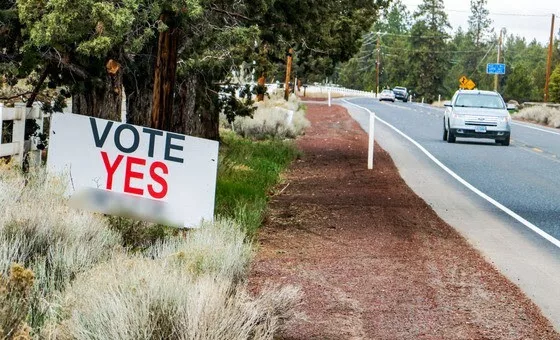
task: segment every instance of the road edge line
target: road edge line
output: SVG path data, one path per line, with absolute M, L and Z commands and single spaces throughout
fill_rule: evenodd
M 414 145 L 437 165 L 460 183 L 473 192 L 513 218 L 557 247 L 560 248 L 560 241 L 536 226 L 519 215 L 495 200 L 478 189 L 458 175 L 446 166 L 421 145 L 413 139 L 389 123 L 380 118 L 376 114 L 375 119 L 384 124 L 402 136 Z M 343 100 L 343 101 L 362 109 L 371 112 L 370 110 L 362 106 Z
M 513 125 L 521 126 L 527 128 L 544 132 L 549 133 L 549 134 L 560 135 L 560 133 L 554 131 L 550 131 L 545 129 L 536 127 L 523 123 L 516 122 L 512 122 Z

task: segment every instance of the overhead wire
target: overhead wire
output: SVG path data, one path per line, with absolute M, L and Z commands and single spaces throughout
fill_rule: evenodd
M 499 16 L 505 16 L 526 17 L 548 17 L 554 13 L 544 14 L 529 14 L 517 13 L 497 12 L 489 12 L 488 15 L 490 16 L 494 15 Z M 446 9 L 446 12 L 467 13 L 473 13 L 469 10 L 462 10 Z

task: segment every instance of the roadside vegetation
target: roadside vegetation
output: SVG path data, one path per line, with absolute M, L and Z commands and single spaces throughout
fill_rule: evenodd
M 360 51 L 347 61 L 341 64 L 335 82 L 347 87 L 367 91 L 376 89 L 377 76 L 376 63 L 378 57 L 380 62 L 379 77 L 379 88 L 406 86 L 414 97 L 414 101 L 420 101 L 423 97 L 427 103 L 435 102 L 440 94 L 444 98 L 450 98 L 459 87 L 459 78 L 464 76 L 474 81 L 478 89 L 491 91 L 494 87 L 494 76 L 486 73 L 486 65 L 498 61 L 497 48 L 500 38 L 500 31 L 493 22 L 488 6 L 488 0 L 470 0 L 470 13 L 467 26 L 461 27 L 451 27 L 448 18 L 448 9 L 441 0 L 422 0 L 417 7 L 406 6 L 403 0 L 396 0 L 381 11 L 381 16 L 372 26 L 369 33 L 364 34 Z M 529 101 L 536 102 L 543 101 L 546 75 L 548 44 L 514 35 L 508 32 L 506 28 L 502 35 L 502 51 L 499 62 L 506 64 L 506 74 L 499 77 L 499 91 L 506 101 L 515 100 L 521 103 Z M 556 30 L 552 47 L 551 70 L 549 89 L 549 102 L 560 102 L 560 36 Z M 534 18 L 542 23 L 549 22 L 548 18 Z
M 279 327 L 292 315 L 294 307 L 300 300 L 299 290 L 294 287 L 266 287 L 256 295 L 249 293 L 246 286 L 246 275 L 253 253 L 252 240 L 262 222 L 268 199 L 281 179 L 281 173 L 299 153 L 286 137 L 301 134 L 307 123 L 297 101 L 291 101 L 288 105 L 296 111 L 291 123 L 273 118 L 280 112 L 272 101 L 258 107 L 259 127 L 272 122 L 274 129 L 248 129 L 240 135 L 227 128 L 222 129 L 216 198 L 216 220 L 197 229 L 182 231 L 163 226 L 74 210 L 67 206 L 63 181 L 39 169 L 24 174 L 7 163 L 0 167 L 0 279 L 0 339 L 50 338 L 62 339 L 271 339 Z
M 521 109 L 514 117 L 525 120 L 531 121 L 540 124 L 556 128 L 560 128 L 560 109 L 544 106 L 533 106 Z

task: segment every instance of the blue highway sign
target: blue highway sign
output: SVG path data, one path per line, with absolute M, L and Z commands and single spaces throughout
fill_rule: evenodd
M 505 64 L 497 63 L 489 63 L 488 65 L 487 63 L 487 68 L 486 73 L 489 74 L 505 74 L 505 68 L 506 70 Z

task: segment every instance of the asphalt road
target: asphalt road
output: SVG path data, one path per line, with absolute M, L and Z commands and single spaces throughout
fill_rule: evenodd
M 489 139 L 457 139 L 457 143 L 453 144 L 442 141 L 443 109 L 417 103 L 387 102 L 379 102 L 375 99 L 355 98 L 348 101 L 374 111 L 377 116 L 395 127 L 418 143 L 451 170 L 480 191 L 520 216 L 557 240 L 560 240 L 560 130 L 553 129 L 514 121 L 510 146 L 502 146 Z M 367 126 L 367 122 L 360 122 L 363 126 Z

